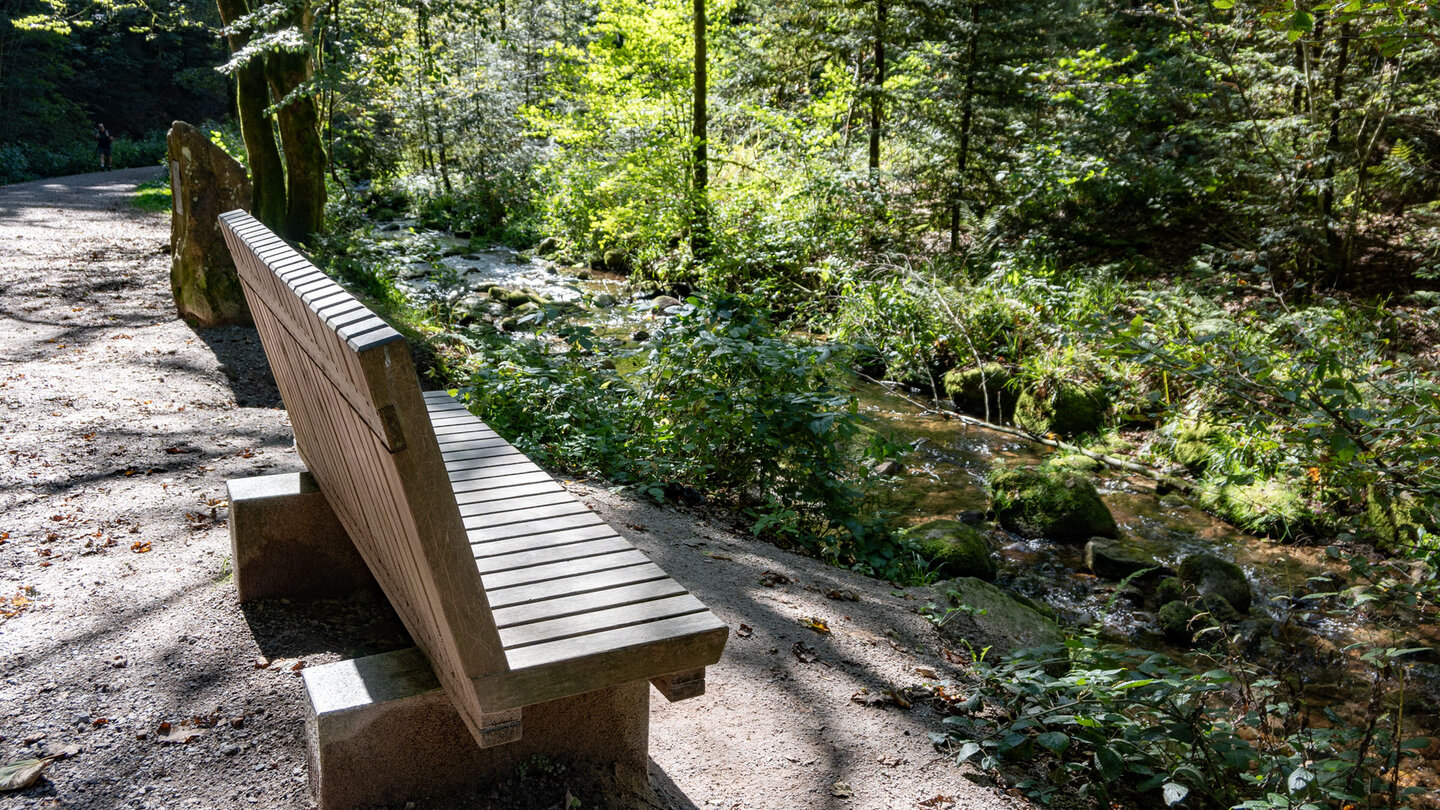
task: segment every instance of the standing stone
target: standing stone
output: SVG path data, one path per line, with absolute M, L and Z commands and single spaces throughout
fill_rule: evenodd
M 218 215 L 237 208 L 249 210 L 251 203 L 251 187 L 244 168 L 197 129 L 185 122 L 175 121 L 167 137 L 172 195 L 172 252 L 171 287 L 179 316 L 194 327 L 252 323 L 235 266 L 218 227 Z

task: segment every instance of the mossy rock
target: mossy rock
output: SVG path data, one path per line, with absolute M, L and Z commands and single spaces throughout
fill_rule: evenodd
M 1172 442 L 1169 449 L 1169 455 L 1173 460 L 1189 469 L 1193 473 L 1203 473 L 1210 465 L 1214 456 L 1214 440 L 1219 434 L 1219 428 L 1212 424 L 1199 419 L 1183 421 L 1171 430 Z
M 628 272 L 631 268 L 631 263 L 630 259 L 625 252 L 617 249 L 609 249 L 604 252 L 602 261 L 603 269 L 613 272 L 621 273 Z
M 1037 435 L 1055 434 L 1066 438 L 1086 433 L 1098 433 L 1105 423 L 1105 417 L 1110 405 L 1108 399 L 1100 388 L 1066 382 L 1058 385 L 1051 391 L 1043 393 L 1036 390 L 1022 392 L 1017 400 L 1014 413 L 1014 421 L 1017 426 Z
M 1435 517 L 1427 514 L 1410 495 L 1392 496 L 1376 485 L 1372 485 L 1366 488 L 1366 524 L 1374 534 L 1378 545 L 1383 549 L 1394 551 L 1414 548 L 1419 542 L 1422 528 L 1431 533 L 1435 532 Z
M 1222 598 L 1239 613 L 1248 613 L 1252 599 L 1251 589 L 1243 571 L 1238 565 L 1211 554 L 1197 554 L 1184 558 L 1179 567 L 1179 578 L 1192 586 L 1208 602 L 1216 598 Z
M 920 555 L 930 563 L 934 571 L 946 576 L 975 577 L 987 581 L 995 579 L 997 568 L 984 535 L 975 527 L 953 520 L 938 519 L 907 530 L 902 535 L 913 544 Z
M 1170 577 L 1160 581 L 1156 588 L 1156 603 L 1161 606 L 1177 601 L 1183 601 L 1193 594 L 1193 589 L 1177 577 Z
M 1176 643 L 1188 644 L 1193 642 L 1195 633 L 1211 624 L 1203 614 L 1185 601 L 1173 601 L 1162 606 L 1156 615 L 1158 629 L 1167 638 Z
M 957 367 L 945 373 L 942 378 L 942 386 L 958 409 L 979 416 L 987 416 L 992 420 L 1009 420 L 1014 414 L 1016 396 L 1009 386 L 1013 376 L 1003 365 L 991 362 L 979 367 Z
M 1285 537 L 1311 529 L 1315 522 L 1315 515 L 1308 509 L 1299 483 L 1277 479 L 1235 483 L 1225 480 L 1207 480 L 1200 486 L 1200 499 L 1203 507 L 1244 530 L 1275 537 Z
M 994 584 L 972 577 L 962 577 L 938 583 L 932 587 L 938 594 L 947 596 L 952 605 L 962 608 L 962 612 L 939 626 L 942 634 L 957 641 L 963 639 L 975 647 L 992 646 L 992 655 L 999 655 L 1015 649 L 1059 644 L 1064 639 L 1060 627 L 1051 619 Z
M 1098 537 L 1088 540 L 1084 550 L 1085 565 L 1093 574 L 1104 579 L 1117 581 L 1142 571 L 1151 571 L 1150 577 L 1158 576 L 1164 567 L 1139 542 L 1132 540 L 1118 540 Z
M 1043 537 L 1059 542 L 1083 542 L 1093 537 L 1119 537 L 1118 527 L 1112 515 L 1101 499 L 1093 483 L 1085 475 L 1069 470 L 1039 467 L 999 471 L 991 480 L 993 506 L 997 520 L 1004 528 L 1026 537 Z

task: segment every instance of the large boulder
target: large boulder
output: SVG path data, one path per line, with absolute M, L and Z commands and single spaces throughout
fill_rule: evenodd
M 1064 381 L 1046 392 L 1038 389 L 1024 391 L 1018 398 L 1015 406 L 1014 421 L 1017 426 L 1036 435 L 1056 434 L 1065 438 L 1087 433 L 1096 433 L 1103 427 L 1110 404 L 1103 391 L 1097 387 L 1088 387 Z
M 178 315 L 193 326 L 204 327 L 252 322 L 233 261 L 219 229 L 218 215 L 238 208 L 249 210 L 251 203 L 251 187 L 244 168 L 196 128 L 182 121 L 174 122 L 167 138 L 172 196 L 172 253 L 171 284 Z
M 1197 554 L 1185 558 L 1179 565 L 1179 580 L 1192 586 L 1214 611 L 1220 609 L 1212 602 L 1217 598 L 1222 599 L 1238 613 L 1247 613 L 1250 607 L 1252 598 L 1251 586 L 1239 566 L 1211 554 Z
M 991 555 L 989 545 L 981 531 L 970 525 L 954 520 L 939 519 L 908 529 L 902 536 L 910 542 L 921 556 L 930 563 L 935 572 L 948 577 L 973 577 L 985 580 L 993 580 L 997 573 L 997 566 Z
M 993 421 L 1009 420 L 1014 413 L 1016 396 L 1009 386 L 1012 376 L 1004 366 L 991 362 L 979 367 L 958 367 L 945 373 L 941 381 L 945 390 L 959 410 L 976 415 L 986 416 Z
M 1150 571 L 1146 578 L 1163 576 L 1167 569 L 1139 542 L 1134 540 L 1119 540 L 1098 537 L 1088 540 L 1084 550 L 1085 566 L 1097 576 L 1109 580 L 1119 580 L 1142 571 Z
M 1063 633 L 1053 619 L 993 584 L 973 577 L 962 577 L 932 585 L 937 597 L 934 601 L 939 605 L 947 601 L 956 609 L 938 623 L 942 635 L 957 642 L 965 641 L 977 649 L 989 646 L 997 657 L 1015 649 L 1055 645 L 1063 641 Z
M 1093 537 L 1115 538 L 1120 534 L 1115 519 L 1101 499 L 1093 483 L 1083 474 L 1067 469 L 1030 467 L 1002 471 L 993 476 L 991 483 L 993 506 L 996 518 L 1003 527 L 1024 537 L 1041 537 L 1060 542 L 1084 542 Z

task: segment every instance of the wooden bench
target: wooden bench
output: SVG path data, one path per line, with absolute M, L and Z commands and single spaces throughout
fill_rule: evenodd
M 294 431 L 297 450 L 337 518 L 408 630 L 478 745 L 484 749 L 520 739 L 522 708 L 647 680 L 671 701 L 704 694 L 704 668 L 718 661 L 729 631 L 706 607 L 544 472 L 445 392 L 422 392 L 403 336 L 248 214 L 235 210 L 219 219 Z

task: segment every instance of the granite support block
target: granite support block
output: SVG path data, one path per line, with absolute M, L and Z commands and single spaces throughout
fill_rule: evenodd
M 278 598 L 339 598 L 367 589 L 379 587 L 310 473 L 302 472 L 228 480 L 230 512 L 229 521 L 232 549 L 232 568 L 240 602 Z
M 501 782 L 511 776 L 515 767 L 537 756 L 568 767 L 567 773 L 603 778 L 607 799 L 617 791 L 640 796 L 648 789 L 648 754 L 649 686 L 644 680 L 522 708 L 522 736 L 517 741 L 481 749 L 437 682 L 422 653 L 413 648 L 308 668 L 302 672 L 309 702 L 306 726 L 311 785 L 320 810 L 347 810 L 365 805 L 397 804 L 423 796 Z

